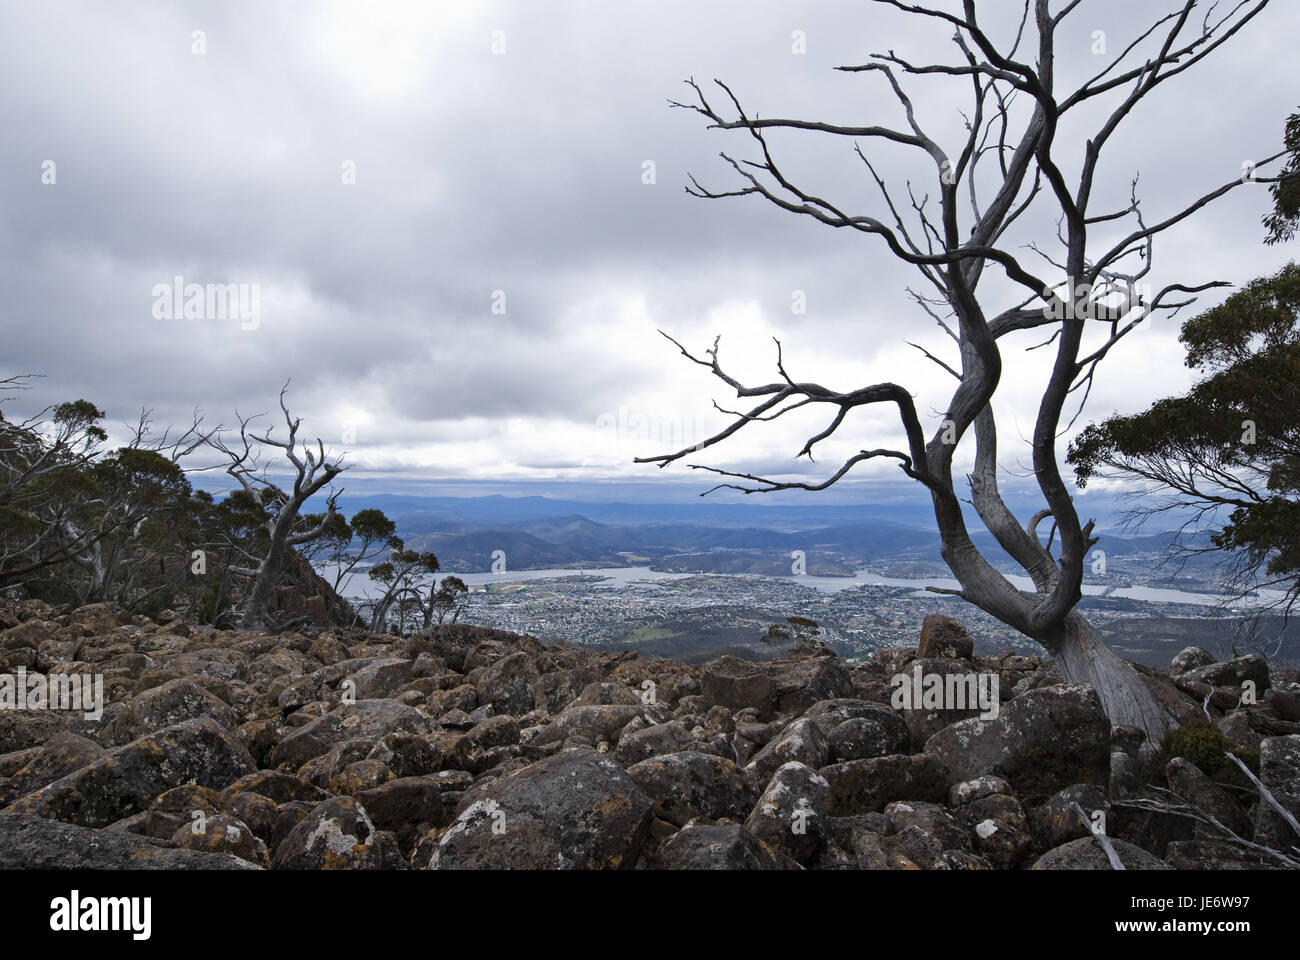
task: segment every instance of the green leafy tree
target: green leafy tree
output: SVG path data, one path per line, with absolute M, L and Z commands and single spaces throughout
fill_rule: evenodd
M 1068 457 L 1081 487 L 1100 473 L 1140 481 L 1162 497 L 1138 512 L 1147 517 L 1170 510 L 1190 511 L 1190 523 L 1223 524 L 1212 538 L 1213 546 L 1236 554 L 1230 582 L 1242 591 L 1267 587 L 1282 590 L 1288 609 L 1300 594 L 1300 266 L 1292 263 L 1271 277 L 1256 280 L 1214 308 L 1184 322 L 1180 338 L 1186 349 L 1186 365 L 1204 375 L 1184 396 L 1162 399 L 1140 414 L 1113 417 L 1087 427 L 1070 446 Z
M 1286 122 L 1284 137 L 1284 145 L 1290 156 L 1288 164 L 1271 187 L 1275 209 L 1263 220 L 1268 232 L 1265 243 L 1270 245 L 1288 241 L 1295 237 L 1297 227 L 1300 223 L 1300 111 L 1289 116 Z
M 442 624 L 450 614 L 453 623 L 458 618 L 463 598 L 468 592 L 467 586 L 457 577 L 444 577 L 440 583 L 434 577 L 440 567 L 434 553 L 407 550 L 400 539 L 392 538 L 397 542 L 390 559 L 369 569 L 369 577 L 385 588 L 380 598 L 373 603 L 370 629 L 376 632 L 387 627 L 393 614 L 399 631 L 405 632 L 409 623 L 427 631 L 436 623 Z

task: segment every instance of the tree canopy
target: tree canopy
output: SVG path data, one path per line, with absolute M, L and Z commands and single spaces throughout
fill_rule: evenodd
M 1168 496 L 1142 510 L 1146 514 L 1190 509 L 1192 522 L 1222 521 L 1213 545 L 1238 554 L 1237 584 L 1243 588 L 1276 587 L 1284 590 L 1288 607 L 1300 596 L 1300 390 L 1300 267 L 1293 262 L 1271 277 L 1257 279 L 1216 307 L 1187 320 L 1180 331 L 1188 367 L 1204 374 L 1184 396 L 1162 399 L 1138 414 L 1113 417 L 1087 427 L 1070 446 L 1068 457 L 1080 486 L 1104 472 L 1142 481 Z

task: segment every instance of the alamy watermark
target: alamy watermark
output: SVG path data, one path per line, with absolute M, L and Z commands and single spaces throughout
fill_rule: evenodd
M 924 673 L 919 663 L 914 666 L 912 674 L 895 674 L 890 681 L 893 691 L 890 702 L 895 709 L 904 710 L 926 709 L 955 710 L 980 709 L 979 719 L 993 719 L 998 716 L 1000 707 L 999 688 L 999 673 Z
M 183 319 L 188 320 L 222 320 L 239 319 L 242 330 L 256 330 L 260 325 L 260 283 L 186 283 L 183 276 L 178 275 L 169 283 L 155 284 L 150 291 L 154 299 L 152 310 L 153 318 L 161 320 Z
M 151 897 L 84 897 L 74 888 L 68 897 L 56 897 L 51 902 L 50 930 L 58 932 L 130 932 L 135 941 L 149 940 L 151 936 Z
M 104 712 L 103 674 L 28 674 L 25 667 L 19 666 L 16 674 L 0 674 L 0 710 L 23 710 L 44 709 L 60 711 L 81 711 L 87 720 L 98 721 Z

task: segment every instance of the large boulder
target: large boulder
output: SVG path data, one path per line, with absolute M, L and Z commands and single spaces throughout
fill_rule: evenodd
M 34 869 L 39 870 L 227 870 L 259 869 L 254 864 L 228 853 L 169 848 L 156 841 L 130 833 L 91 829 L 42 817 L 6 813 L 0 816 L 0 870 Z
M 63 732 L 55 735 L 41 747 L 36 749 L 30 759 L 14 774 L 0 791 L 0 796 L 16 798 L 37 790 L 91 763 L 105 752 L 103 748 L 91 740 L 69 732 Z
M 486 667 L 480 677 L 476 686 L 479 704 L 490 704 L 497 713 L 521 715 L 533 709 L 535 704 L 534 687 L 540 676 L 532 658 L 526 653 L 521 651 L 508 654 Z
M 1058 685 L 1028 691 L 1003 705 L 1000 715 L 992 720 L 967 719 L 942 729 L 927 741 L 924 752 L 936 757 L 947 771 L 950 784 L 990 774 L 1006 779 L 1018 794 L 1051 793 L 1073 783 L 1106 783 L 1110 773 L 1110 723 L 1094 690 L 1085 685 Z
M 346 678 L 352 681 L 355 700 L 389 698 L 397 689 L 410 682 L 413 677 L 413 662 L 402 658 L 383 658 L 374 660 Z
M 1192 670 L 1215 663 L 1214 656 L 1202 648 L 1190 646 L 1184 648 L 1173 657 L 1167 672 L 1170 677 L 1180 677 Z
M 894 755 L 877 758 L 847 761 L 823 767 L 820 772 L 829 783 L 829 809 L 833 817 L 880 812 L 891 801 L 906 799 L 939 802 L 947 796 L 949 785 L 945 769 L 936 757 L 928 754 Z
M 719 704 L 736 711 L 753 707 L 761 714 L 771 713 L 776 708 L 776 696 L 772 679 L 762 668 L 755 664 L 732 656 L 722 656 L 704 665 L 701 677 L 701 693 L 708 705 Z
M 440 837 L 427 864 L 432 869 L 571 869 L 632 868 L 644 843 L 652 816 L 652 801 L 617 763 L 593 751 L 579 748 L 564 751 L 506 776 L 478 784 L 461 798 L 456 819 Z
M 1071 841 L 1046 852 L 1032 865 L 1031 870 L 1109 870 L 1113 869 L 1107 856 L 1099 841 L 1091 836 Z M 1120 839 L 1111 839 L 1112 843 L 1121 862 L 1127 870 L 1166 870 L 1171 869 L 1167 863 L 1139 847 Z
M 168 727 L 103 755 L 82 768 L 16 801 L 3 811 L 44 817 L 92 827 L 104 826 L 147 809 L 156 796 L 184 783 L 220 789 L 256 768 L 246 749 L 230 734 L 207 716 Z
M 681 827 L 694 818 L 713 820 L 725 818 L 742 820 L 753 808 L 757 793 L 744 770 L 728 759 L 696 751 L 684 751 L 644 760 L 628 768 L 628 774 L 653 802 L 655 815 L 665 821 Z
M 272 752 L 269 759 L 272 766 L 287 772 L 293 772 L 310 760 L 327 752 L 335 744 L 352 739 L 379 739 L 391 733 L 430 733 L 437 725 L 417 709 L 391 700 L 359 700 L 354 704 L 344 704 L 299 728 L 282 739 Z
M 277 869 L 315 869 L 338 870 L 377 869 L 382 867 L 383 851 L 377 840 L 377 832 L 363 807 L 353 797 L 336 797 L 319 804 L 281 841 L 275 852 L 274 865 Z
M 923 620 L 918 651 L 919 658 L 971 659 L 974 652 L 974 642 L 961 622 L 943 615 L 929 614 Z
M 963 660 L 936 658 L 919 658 L 912 661 L 901 674 L 903 687 L 892 676 L 890 681 L 891 705 L 903 696 L 902 715 L 913 741 L 918 747 L 925 744 L 931 736 L 954 723 L 989 713 L 996 714 L 1000 709 L 1000 701 L 993 694 L 992 680 L 1001 676 L 997 673 L 981 673 L 972 669 L 972 664 Z M 932 701 L 927 693 L 932 689 L 939 695 Z M 986 696 L 985 705 L 980 705 L 980 696 Z
M 263 868 L 270 868 L 270 858 L 266 845 L 242 820 L 227 814 L 219 814 L 192 824 L 182 824 L 173 835 L 172 842 L 177 847 L 212 853 L 230 854 Z
M 1166 779 L 1171 790 L 1190 805 L 1210 815 L 1240 836 L 1248 836 L 1251 828 L 1250 819 L 1238 803 L 1225 789 L 1185 758 L 1175 757 L 1168 762 L 1165 771 Z M 1196 836 L 1208 839 L 1217 839 L 1219 835 L 1206 826 L 1197 823 Z
M 795 760 L 816 769 L 826 764 L 829 754 L 828 744 L 817 726 L 811 719 L 802 718 L 791 723 L 769 741 L 749 762 L 745 768 L 758 786 L 765 787 L 770 778 L 781 765 Z
M 771 847 L 804 864 L 809 862 L 825 841 L 827 827 L 829 784 L 817 771 L 803 764 L 791 761 L 777 770 L 744 824 L 750 833 Z
M 1300 735 L 1267 737 L 1260 745 L 1260 780 L 1278 802 L 1300 821 Z M 1300 844 L 1300 836 L 1268 802 L 1260 801 L 1257 810 L 1255 841 L 1282 850 Z
M 712 825 L 701 823 L 691 823 L 659 845 L 652 866 L 661 869 L 711 870 L 792 870 L 801 869 L 797 862 L 761 841 L 739 824 Z
M 576 699 L 587 685 L 596 678 L 593 670 L 563 669 L 544 673 L 533 684 L 534 705 L 556 715 Z
M 567 707 L 538 735 L 536 743 L 544 743 L 576 739 L 594 747 L 603 742 L 613 744 L 617 742 L 624 727 L 637 717 L 647 717 L 651 723 L 667 720 L 668 716 L 662 707 L 621 704 L 602 705 L 576 705 Z M 663 712 L 663 717 L 653 717 L 655 711 Z
M 1255 684 L 1256 695 L 1260 698 L 1271 685 L 1267 661 L 1259 654 L 1248 654 L 1226 662 L 1214 663 L 1189 669 L 1179 677 L 1183 682 L 1201 682 L 1213 687 L 1229 686 L 1239 687 L 1248 679 Z
M 773 661 L 768 664 L 777 710 L 786 715 L 800 715 L 817 702 L 831 699 L 852 697 L 854 693 L 852 678 L 841 662 L 834 655 L 812 657 L 788 661 Z
M 106 744 L 117 745 L 128 743 L 155 730 L 200 717 L 208 717 L 227 730 L 234 730 L 240 724 L 240 718 L 230 706 L 191 679 L 179 678 L 148 690 L 132 698 L 126 709 L 107 723 L 102 739 Z
M 67 729 L 67 724 L 60 714 L 46 710 L 32 710 L 0 709 L 0 755 L 40 746 L 56 734 Z
M 623 731 L 614 754 L 616 760 L 626 766 L 630 766 L 643 760 L 688 749 L 698 749 L 699 742 L 693 733 L 680 721 L 674 720 L 664 723 L 651 725 L 632 731 Z

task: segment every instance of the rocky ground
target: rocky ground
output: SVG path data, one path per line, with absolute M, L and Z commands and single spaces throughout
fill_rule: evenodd
M 0 710 L 0 867 L 175 867 L 201 869 L 735 868 L 740 869 L 1108 869 L 1107 854 L 1074 812 L 1074 803 L 1103 823 L 1114 849 L 1129 869 L 1278 867 L 1286 864 L 1268 852 L 1300 843 L 1285 819 L 1201 737 L 1190 757 L 1144 751 L 1139 732 L 1110 726 L 1091 688 L 1062 684 L 1050 665 L 1026 656 L 974 657 L 965 631 L 954 621 L 928 617 L 918 648 L 883 650 L 870 662 L 849 667 L 825 651 L 758 664 L 725 657 L 698 668 L 459 625 L 420 638 L 338 633 L 272 635 L 198 629 L 165 612 L 158 623 L 102 604 L 69 610 L 23 600 L 0 608 L 0 673 L 101 673 L 108 703 L 99 721 L 50 710 Z M 1221 663 L 1190 647 L 1163 673 L 1140 668 L 1162 703 L 1188 730 L 1208 713 L 1229 747 L 1256 764 L 1261 781 L 1283 807 L 1300 814 L 1300 683 L 1252 656 Z M 893 708 L 889 678 L 921 665 L 923 673 L 997 673 L 1001 700 L 999 716 L 981 721 L 973 711 Z M 1240 703 L 1253 682 L 1258 703 Z

